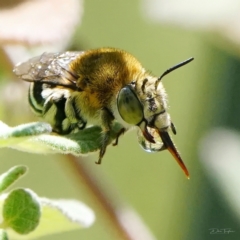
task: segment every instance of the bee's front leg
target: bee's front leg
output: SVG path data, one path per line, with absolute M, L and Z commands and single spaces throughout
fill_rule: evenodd
M 114 143 L 113 142 L 112 146 L 117 146 L 118 144 L 119 137 L 125 133 L 126 129 L 125 128 L 121 128 L 117 134 L 117 136 Z
M 96 164 L 101 164 L 102 159 L 106 151 L 107 145 L 109 144 L 111 133 L 112 123 L 114 119 L 114 117 L 111 111 L 107 108 L 102 108 L 101 111 L 101 118 L 103 131 L 102 136 L 101 148 L 100 149 L 99 158 Z

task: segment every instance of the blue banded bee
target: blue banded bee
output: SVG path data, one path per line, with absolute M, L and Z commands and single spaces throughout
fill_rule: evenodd
M 109 143 L 112 124 L 115 120 L 124 126 L 119 133 L 115 141 L 115 146 L 118 142 L 118 138 L 126 131 L 133 126 L 137 126 L 140 131 L 140 143 L 146 150 L 153 150 L 151 143 L 160 146 L 157 151 L 168 149 L 188 177 L 189 173 L 170 137 L 169 130 L 176 134 L 176 130 L 167 111 L 167 95 L 162 83 L 162 77 L 174 70 L 194 60 L 191 58 L 167 70 L 159 77 L 155 77 L 145 70 L 139 61 L 130 54 L 122 50 L 111 48 L 100 48 L 100 49 L 78 52 L 46 53 L 19 64 L 14 68 L 14 72 L 20 79 L 30 82 L 28 98 L 30 106 L 34 112 L 52 125 L 53 131 L 59 134 L 67 134 L 82 130 L 89 124 L 102 126 L 102 140 L 98 163 L 99 165 Z M 156 135 L 161 140 L 161 144 L 156 143 Z

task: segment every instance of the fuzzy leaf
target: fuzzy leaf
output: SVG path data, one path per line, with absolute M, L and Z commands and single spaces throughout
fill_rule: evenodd
M 25 166 L 14 166 L 14 167 L 10 169 L 6 172 L 0 175 L 0 193 L 2 192 L 15 182 L 20 177 L 27 172 L 27 167 Z
M 8 147 L 16 149 L 23 151 L 34 153 L 61 153 L 66 154 L 70 153 L 74 155 L 78 155 L 90 153 L 99 150 L 101 146 L 102 130 L 99 126 L 93 126 L 80 131 L 77 133 L 64 136 L 55 135 L 47 134 L 42 134 L 40 133 L 49 132 L 50 125 L 46 123 L 28 123 L 30 124 L 20 125 L 16 127 L 10 128 L 6 125 L 3 129 L 3 125 L 4 124 L 0 125 L 0 131 L 2 126 L 3 132 L 0 136 L 0 147 Z M 119 123 L 115 123 L 112 128 L 111 137 L 109 144 L 116 138 L 118 133 L 122 127 Z M 40 126 L 43 127 L 39 130 L 36 126 Z M 28 132 L 33 133 L 27 135 Z M 17 131 L 17 134 L 14 132 Z
M 5 200 L 3 206 L 3 210 L 2 212 L 4 220 L 4 225 L 11 228 L 15 231 L 20 234 L 26 234 L 34 230 L 38 226 L 40 219 L 41 213 L 41 209 L 39 199 L 35 193 L 28 189 L 16 189 L 9 193 L 9 194 Z
M 42 216 L 39 227 L 31 235 L 53 234 L 54 233 L 68 231 L 81 228 L 86 228 L 91 226 L 95 220 L 95 215 L 93 211 L 87 206 L 85 204 L 75 200 L 64 200 L 66 199 L 53 200 L 45 198 L 39 198 L 42 206 Z M 49 227 L 49 223 L 51 223 L 50 225 Z
M 25 124 L 19 125 L 15 127 L 10 127 L 4 123 L 0 121 L 0 147 L 11 147 L 11 145 L 13 145 L 23 141 L 27 139 L 32 136 L 36 136 L 45 133 L 50 133 L 52 130 L 51 125 L 43 122 L 38 122 Z
M 23 239 L 25 240 L 38 238 L 47 235 L 63 232 L 75 230 L 82 228 L 86 228 L 91 226 L 95 220 L 95 215 L 93 211 L 89 207 L 82 203 L 78 201 L 69 199 L 69 200 L 62 199 L 58 200 L 53 200 L 45 198 L 37 198 L 41 206 L 41 216 L 40 221 L 35 230 L 23 235 L 18 229 L 18 232 L 8 228 L 8 222 L 4 224 L 7 228 L 8 236 L 9 234 L 10 239 Z M 21 220 L 18 216 L 19 222 L 15 221 L 14 224 L 15 228 L 23 230 L 29 229 L 23 225 L 29 215 L 28 213 L 25 218 L 25 215 Z M 4 202 L 3 197 L 0 201 L 0 210 Z M 32 227 L 32 222 L 28 221 Z M 36 216 L 38 214 L 31 214 Z M 15 213 L 18 214 L 18 211 Z

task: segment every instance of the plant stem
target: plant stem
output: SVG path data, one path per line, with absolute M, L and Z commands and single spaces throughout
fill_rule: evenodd
M 68 155 L 68 163 L 75 172 L 80 183 L 85 183 L 88 191 L 91 196 L 100 207 L 103 213 L 109 221 L 113 229 L 115 229 L 118 234 L 120 239 L 125 240 L 138 240 L 142 239 L 147 240 L 151 240 L 155 239 L 144 224 L 143 225 L 142 221 L 134 211 L 134 210 L 124 207 L 127 204 L 123 204 L 118 197 L 118 202 L 113 196 L 117 195 L 112 193 L 111 189 L 106 187 L 101 184 L 102 180 L 98 180 L 96 174 L 92 174 L 90 170 L 83 161 L 76 157 L 72 155 Z

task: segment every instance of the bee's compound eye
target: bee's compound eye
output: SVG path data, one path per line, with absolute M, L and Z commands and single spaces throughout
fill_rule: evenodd
M 130 124 L 136 125 L 142 121 L 143 117 L 143 107 L 141 103 L 136 95 L 132 89 L 128 86 L 126 86 L 121 89 L 118 95 L 117 102 L 118 110 L 120 115 L 124 121 Z

